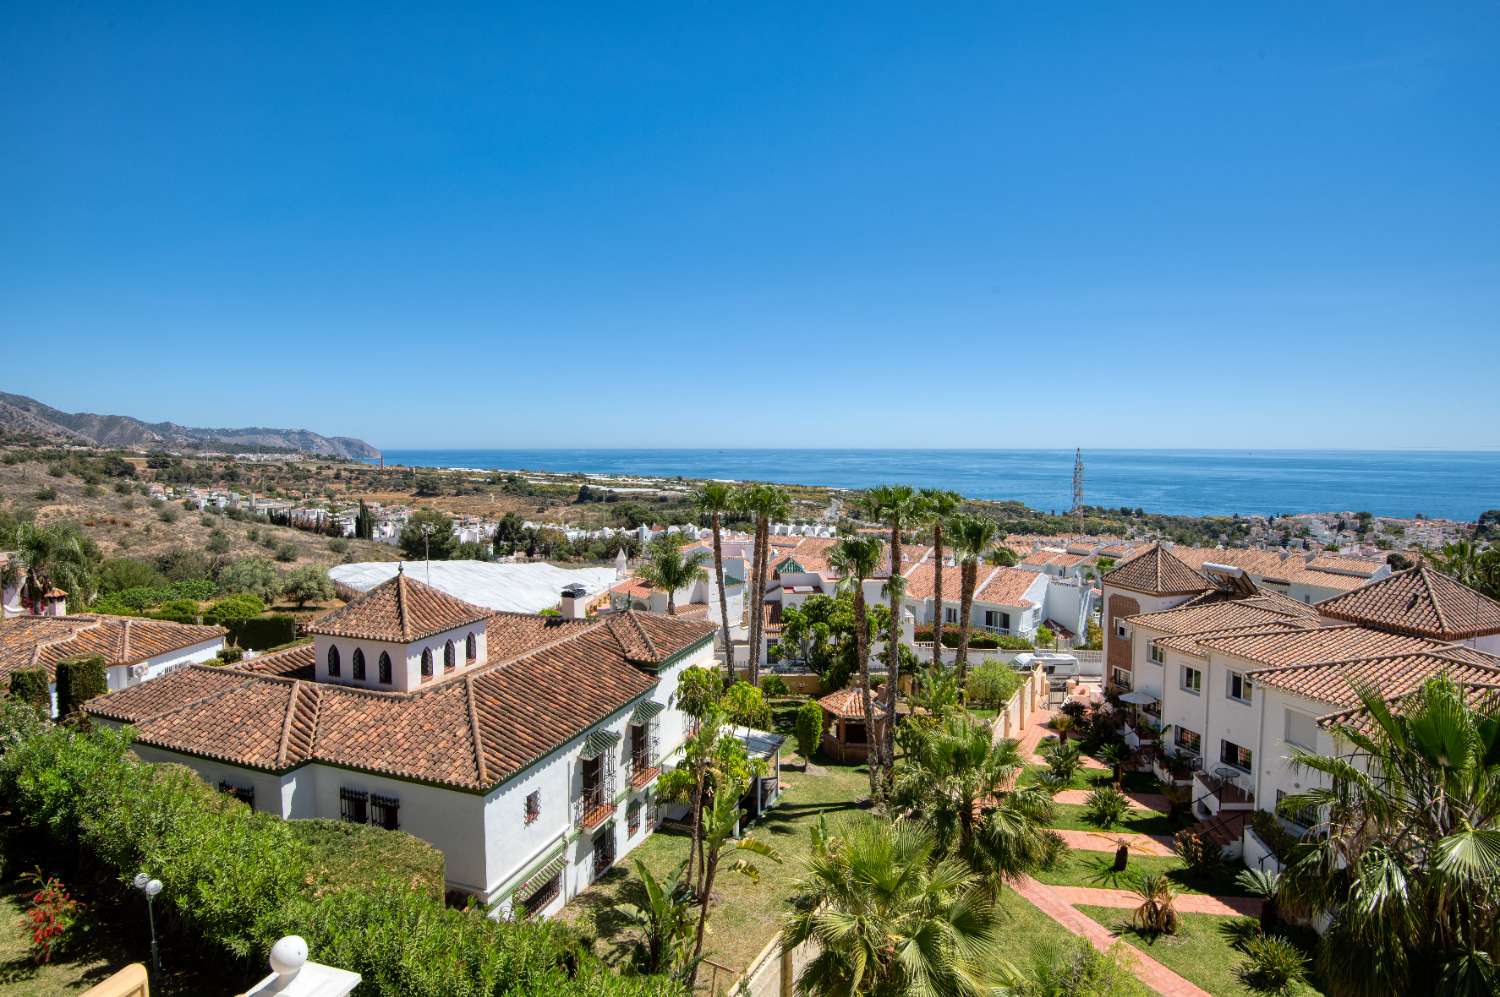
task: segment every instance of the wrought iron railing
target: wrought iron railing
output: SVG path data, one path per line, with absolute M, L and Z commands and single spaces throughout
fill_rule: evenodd
M 612 814 L 616 788 L 613 768 L 606 766 L 601 769 L 598 780 L 584 790 L 572 803 L 573 824 L 582 829 L 589 829 L 597 826 Z
M 655 724 L 650 724 L 640 738 L 632 737 L 631 750 L 625 761 L 625 770 L 626 780 L 633 786 L 638 786 L 656 775 L 660 764 L 657 729 Z

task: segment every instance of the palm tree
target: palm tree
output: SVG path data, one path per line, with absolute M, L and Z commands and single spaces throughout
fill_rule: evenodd
M 907 994 L 971 997 L 990 993 L 1002 963 L 996 957 L 996 935 L 1002 917 L 988 883 L 956 856 L 938 859 L 932 832 L 911 823 L 851 822 L 842 823 L 836 835 L 821 842 L 817 831 L 807 873 L 783 926 L 782 943 L 788 950 L 812 940 L 820 950 L 797 977 L 796 993 L 808 997 L 896 997 Z
M 933 628 L 933 646 L 932 663 L 934 668 L 941 667 L 943 618 L 944 531 L 947 523 L 958 511 L 962 504 L 962 497 L 953 491 L 929 488 L 921 491 L 924 519 L 932 528 L 934 568 L 933 595 L 935 608 Z
M 771 523 L 778 518 L 786 518 L 790 509 L 790 501 L 785 490 L 775 485 L 759 484 L 741 490 L 737 496 L 737 507 L 754 518 L 752 587 L 749 617 L 750 630 L 748 671 L 750 684 L 758 685 L 761 652 L 764 641 L 762 608 L 768 576 L 769 544 L 769 531 Z
M 1134 752 L 1122 741 L 1112 741 L 1102 746 L 1097 753 L 1099 760 L 1111 766 L 1114 786 L 1117 790 L 1122 788 L 1124 768 L 1130 762 Z
M 1279 926 L 1279 916 L 1277 906 L 1277 897 L 1281 888 L 1281 877 L 1279 871 L 1247 868 L 1240 871 L 1236 877 L 1235 884 L 1251 896 L 1262 899 L 1260 922 L 1262 934 L 1270 934 Z
M 877 537 L 856 534 L 842 537 L 829 549 L 827 557 L 829 566 L 840 578 L 839 587 L 852 592 L 856 657 L 861 675 L 861 697 L 866 723 L 867 739 L 873 745 L 876 731 L 869 670 L 869 625 L 863 582 L 878 569 L 882 544 Z M 879 797 L 881 786 L 878 752 L 872 752 L 867 762 L 872 800 Z M 887 714 L 888 726 L 893 720 L 893 715 Z
M 694 893 L 685 875 L 688 862 L 680 863 L 670 876 L 658 880 L 643 861 L 636 857 L 634 862 L 643 895 L 643 905 L 622 904 L 620 910 L 642 934 L 637 966 L 642 973 L 651 974 L 676 971 L 683 958 L 683 946 L 691 930 Z
M 780 859 L 774 850 L 748 833 L 737 839 L 733 837 L 740 820 L 739 800 L 747 787 L 743 785 L 721 785 L 716 788 L 712 803 L 703 815 L 702 844 L 704 875 L 699 901 L 700 912 L 696 928 L 694 945 L 688 966 L 688 990 L 692 990 L 702 958 L 706 927 L 712 901 L 714 883 L 726 853 L 733 851 L 752 853 L 778 863 Z M 759 869 L 747 859 L 740 857 L 725 867 L 725 871 L 746 876 L 753 882 L 758 881 Z
M 883 522 L 890 530 L 890 580 L 886 587 L 890 617 L 886 642 L 888 665 L 887 706 L 891 720 L 887 725 L 880 749 L 883 765 L 889 769 L 894 753 L 894 724 L 899 684 L 901 636 L 901 602 L 904 591 L 901 555 L 904 528 L 921 520 L 925 502 L 912 486 L 896 484 L 877 487 L 866 493 L 863 504 L 867 515 Z
M 960 690 L 964 690 L 967 676 L 967 654 L 970 635 L 972 609 L 977 580 L 979 562 L 993 545 L 999 530 L 998 525 L 987 517 L 975 515 L 959 515 L 950 526 L 955 557 L 959 561 L 961 592 L 959 619 L 960 635 L 955 664 Z
M 1132 915 L 1132 923 L 1139 931 L 1149 934 L 1176 934 L 1180 918 L 1174 906 L 1176 894 L 1170 880 L 1164 874 L 1144 874 L 1140 879 L 1134 891 L 1142 901 L 1135 909 Z
M 676 616 L 675 591 L 708 580 L 708 574 L 703 564 L 708 554 L 700 550 L 686 555 L 677 539 L 667 534 L 652 541 L 647 550 L 645 562 L 638 568 L 639 577 L 652 587 L 667 590 L 667 613 Z
M 735 490 L 727 484 L 720 482 L 706 482 L 693 493 L 694 504 L 699 514 L 709 518 L 711 527 L 714 567 L 714 579 L 717 588 L 727 671 L 726 686 L 734 684 L 735 679 L 734 651 L 731 635 L 731 626 L 727 611 L 727 598 L 723 565 L 721 528 L 723 516 L 735 509 Z
M 42 612 L 47 593 L 55 589 L 63 589 L 80 607 L 92 600 L 94 592 L 96 552 L 91 541 L 87 540 L 75 526 L 60 523 L 38 526 L 32 523 L 22 523 L 15 528 L 13 540 L 14 555 L 0 571 L 0 588 L 20 584 L 21 603 L 33 613 Z
M 1326 785 L 1284 798 L 1279 807 L 1287 815 L 1315 809 L 1320 823 L 1295 847 L 1283 867 L 1277 905 L 1284 911 L 1305 914 L 1328 912 L 1333 919 L 1318 948 L 1319 974 L 1339 997 L 1418 992 L 1451 995 L 1500 993 L 1500 974 L 1494 959 L 1500 951 L 1500 710 L 1494 695 L 1475 701 L 1451 680 L 1435 677 L 1395 708 L 1373 687 L 1355 686 L 1363 710 L 1354 721 L 1333 724 L 1332 733 L 1347 749 L 1335 758 L 1293 749 L 1293 763 L 1299 772 L 1314 774 Z

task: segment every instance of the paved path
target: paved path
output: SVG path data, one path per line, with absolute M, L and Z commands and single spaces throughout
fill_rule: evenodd
M 1136 792 L 1125 792 L 1126 796 L 1132 809 L 1166 814 L 1170 812 L 1170 803 L 1164 795 L 1156 793 Z M 1066 789 L 1058 791 L 1053 797 L 1056 802 L 1066 804 L 1087 804 L 1091 790 Z
M 1063 840 L 1068 848 L 1075 850 L 1114 852 L 1121 840 L 1127 841 L 1134 854 L 1160 856 L 1171 856 L 1176 854 L 1170 838 L 1163 836 L 1124 832 L 1053 829 Z
M 1046 760 L 1039 752 L 1039 748 L 1044 740 L 1057 738 L 1057 734 L 1048 725 L 1056 712 L 1046 709 L 1038 709 L 1031 714 L 1024 729 L 1017 738 L 1019 751 L 1028 764 L 1045 764 Z M 1081 759 L 1082 768 L 1094 770 L 1106 770 L 1106 766 L 1090 756 L 1084 755 Z M 995 726 L 995 740 L 1001 740 L 1000 725 Z
M 1260 899 L 1245 897 L 1220 897 L 1201 894 L 1177 893 L 1173 906 L 1181 913 L 1195 913 L 1228 916 L 1260 916 L 1261 903 Z M 1132 891 L 1115 889 L 1041 884 L 1066 904 L 1132 909 L 1140 905 L 1141 898 Z
M 1121 944 L 1124 959 L 1141 982 L 1165 997 L 1209 997 L 1213 996 L 1143 953 L 1118 940 L 1108 929 L 1079 912 L 1058 894 L 1060 887 L 1049 887 L 1028 877 L 1021 877 L 1013 883 L 1017 893 L 1074 935 L 1084 938 L 1099 951 L 1107 952 L 1116 944 Z

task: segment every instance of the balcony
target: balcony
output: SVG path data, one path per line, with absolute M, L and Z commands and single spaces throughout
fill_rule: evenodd
M 612 768 L 603 768 L 593 779 L 586 775 L 584 791 L 572 803 L 573 824 L 582 831 L 594 830 L 613 816 L 615 808 L 615 787 L 614 772 Z
M 1254 808 L 1254 796 L 1253 792 L 1238 785 L 1233 777 L 1198 771 L 1193 774 L 1196 789 L 1206 792 L 1213 802 L 1203 799 L 1208 804 L 1210 811 L 1215 813 L 1226 810 L 1249 810 Z M 1244 773 L 1236 778 L 1250 779 L 1250 773 Z
M 655 765 L 650 754 L 643 753 L 638 755 L 633 755 L 627 760 L 626 771 L 628 782 L 632 789 L 639 789 L 647 785 L 659 775 L 661 770 L 659 766 Z

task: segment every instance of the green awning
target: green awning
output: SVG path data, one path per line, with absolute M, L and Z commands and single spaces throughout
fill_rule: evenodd
M 588 734 L 585 739 L 583 749 L 580 757 L 586 761 L 598 757 L 614 747 L 621 739 L 621 734 L 600 728 Z
M 630 717 L 630 723 L 634 725 L 643 725 L 648 723 L 665 709 L 664 705 L 651 700 L 645 700 L 638 705 Z
M 567 860 L 565 851 L 561 851 L 553 858 L 537 869 L 522 883 L 513 892 L 524 899 L 544 885 L 560 872 L 566 864 Z
M 799 562 L 791 557 L 789 557 L 775 567 L 773 574 L 777 575 L 786 574 L 802 574 L 807 573 L 806 568 Z

